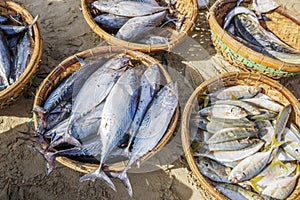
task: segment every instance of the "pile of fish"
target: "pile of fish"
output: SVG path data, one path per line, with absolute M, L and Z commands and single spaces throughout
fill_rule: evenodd
M 33 109 L 38 115 L 37 141 L 42 144 L 42 148 L 34 147 L 42 153 L 47 161 L 47 174 L 51 172 L 55 158 L 59 156 L 68 156 L 86 159 L 92 158 L 100 164 L 97 170 L 82 177 L 80 181 L 100 179 L 105 181 L 115 191 L 115 186 L 108 176 L 120 179 L 132 197 L 132 189 L 126 171 L 134 164 L 140 161 L 143 156 L 154 149 L 164 135 L 171 121 L 178 103 L 177 82 L 170 82 L 163 86 L 159 68 L 156 64 L 146 67 L 142 62 L 123 55 L 119 55 L 111 58 L 101 58 L 87 64 L 79 57 L 82 67 L 66 79 L 55 89 L 49 94 L 42 107 L 37 106 Z M 104 173 L 103 169 L 109 164 L 120 162 L 127 161 L 124 171 Z
M 160 35 L 157 31 L 153 31 L 157 27 L 161 26 L 162 27 L 171 22 L 175 24 L 177 30 L 180 31 L 180 28 L 184 19 L 174 8 L 176 1 L 171 1 L 167 0 L 161 2 L 162 5 L 158 4 L 155 0 L 119 0 L 109 1 L 99 0 L 94 2 L 90 5 L 97 11 L 93 19 L 99 26 L 108 32 L 115 34 L 115 37 L 128 41 L 149 44 L 161 44 L 169 42 L 171 38 Z
M 290 46 L 281 40 L 275 35 L 261 26 L 259 19 L 266 20 L 271 20 L 265 16 L 266 13 L 275 9 L 280 6 L 273 0 L 267 0 L 253 1 L 252 5 L 248 8 L 240 5 L 243 0 L 239 0 L 236 7 L 233 8 L 226 16 L 224 20 L 223 27 L 231 36 L 241 43 L 255 51 L 256 51 L 272 58 L 275 58 L 288 63 L 296 64 L 300 64 L 300 50 L 294 48 Z
M 21 75 L 24 71 L 27 65 L 30 55 L 31 51 L 30 47 L 31 45 L 30 38 L 30 34 L 32 27 L 37 20 L 37 16 L 30 25 L 25 25 L 21 16 L 17 14 L 18 15 L 12 16 L 13 15 L 8 16 L 0 15 L 0 91 L 8 87 L 16 81 Z
M 226 196 L 231 199 L 285 199 L 293 192 L 300 174 L 300 133 L 296 125 L 291 122 L 289 118 L 292 108 L 291 104 L 283 106 L 279 103 L 274 101 L 268 96 L 262 93 L 263 89 L 259 87 L 246 85 L 237 85 L 220 89 L 213 93 L 200 95 L 203 100 L 202 106 L 199 111 L 191 116 L 191 122 L 193 126 L 196 126 L 198 131 L 192 144 L 193 153 L 198 167 L 201 174 L 208 178 L 214 186 Z

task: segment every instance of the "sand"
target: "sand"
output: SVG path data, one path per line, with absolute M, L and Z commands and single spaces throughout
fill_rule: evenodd
M 93 33 L 85 21 L 80 10 L 80 1 L 60 0 L 18 0 L 18 2 L 30 11 L 34 16 L 40 14 L 38 22 L 42 33 L 43 43 L 43 52 L 39 70 L 32 86 L 15 102 L 0 112 L 0 199 L 17 199 L 46 200 L 55 199 L 59 200 L 76 199 L 131 199 L 119 180 L 113 180 L 117 189 L 116 193 L 102 182 L 98 180 L 94 182 L 79 182 L 79 178 L 84 174 L 69 169 L 56 162 L 53 172 L 47 177 L 44 157 L 29 147 L 30 142 L 20 139 L 25 136 L 18 132 L 33 132 L 30 123 L 32 115 L 32 106 L 35 93 L 39 85 L 49 72 L 63 60 L 76 53 L 97 46 L 106 44 Z M 130 173 L 129 177 L 131 181 L 134 195 L 132 199 L 146 200 L 163 199 L 173 200 L 200 199 L 211 199 L 192 174 L 183 155 L 180 137 L 179 124 L 171 141 L 157 158 L 152 159 L 152 167 L 141 169 L 141 173 Z M 155 57 L 165 62 L 172 77 L 180 82 L 179 89 L 186 91 L 180 94 L 180 109 L 183 110 L 186 101 L 195 87 L 202 81 L 203 77 L 195 77 L 192 69 L 187 70 L 181 62 L 181 56 L 189 60 L 196 56 L 200 57 L 201 62 L 211 65 L 210 57 L 218 58 L 211 42 L 209 28 L 206 19 L 207 10 L 211 2 L 207 7 L 201 8 L 195 30 L 191 34 L 191 39 L 186 43 L 195 45 L 186 52 L 183 44 L 175 49 L 173 53 L 156 54 Z M 297 75 L 296 77 L 281 79 L 280 82 L 294 93 L 296 97 L 300 99 L 300 90 L 298 86 L 300 79 Z M 289 4 L 295 10 L 299 9 L 299 3 Z M 153 164 L 160 166 L 154 168 Z

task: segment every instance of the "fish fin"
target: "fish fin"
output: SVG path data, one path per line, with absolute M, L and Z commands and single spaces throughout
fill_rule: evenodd
M 206 107 L 208 106 L 209 102 L 209 96 L 205 96 L 203 100 L 204 100 L 203 106 Z
M 300 173 L 300 164 L 297 164 L 296 175 L 299 175 Z
M 274 133 L 272 136 L 272 147 L 273 149 L 280 146 L 285 142 L 282 141 L 278 141 L 277 142 L 276 137 Z
M 51 142 L 49 146 L 48 145 L 48 149 L 53 148 L 61 144 L 65 143 L 76 146 L 76 147 L 80 147 L 81 145 L 81 144 L 76 138 L 69 134 L 65 133 L 64 134 L 56 139 L 57 140 L 51 141 Z
M 56 159 L 55 153 L 51 152 L 45 152 L 44 157 L 45 158 L 47 162 L 46 167 L 47 172 L 46 173 L 47 177 L 52 171 L 54 166 L 55 157 Z
M 29 34 L 31 36 L 33 36 L 32 26 L 33 28 L 33 26 L 37 21 L 39 17 L 39 16 L 38 14 L 28 26 Z
M 277 159 L 273 159 L 270 165 L 270 169 L 272 169 L 274 166 L 279 165 L 287 171 L 288 171 L 288 169 L 285 164 L 281 161 Z
M 48 176 L 51 172 L 53 168 L 53 165 L 55 157 L 55 153 L 51 152 L 48 152 L 34 145 L 28 145 L 28 147 L 33 149 L 43 155 L 47 162 L 46 166 L 47 170 L 46 175 Z
M 110 179 L 101 169 L 97 169 L 97 170 L 88 174 L 85 174 L 85 175 L 81 177 L 79 181 L 81 182 L 89 180 L 94 181 L 98 178 L 99 179 L 103 180 L 107 185 L 115 191 L 116 191 L 116 189 L 113 183 Z
M 83 58 L 77 55 L 75 55 L 76 58 L 80 64 L 81 67 L 85 65 L 86 65 L 86 63 Z
M 132 187 L 130 181 L 126 172 L 124 172 L 117 178 L 119 178 L 125 187 L 127 191 L 131 198 L 133 195 Z
M 125 167 L 125 170 L 120 172 L 109 172 L 109 175 L 115 178 L 121 179 L 120 180 L 123 184 L 125 187 L 127 191 L 131 198 L 133 196 L 133 192 L 132 187 L 130 181 L 126 172 L 127 171 Z
M 258 15 L 258 19 L 260 20 L 267 21 L 273 21 L 268 17 L 267 17 L 265 13 L 260 13 L 262 14 Z
M 45 109 L 39 106 L 35 106 L 32 111 L 37 114 L 46 114 L 47 112 Z
M 262 176 L 257 176 L 255 177 L 250 180 L 249 181 L 251 185 L 251 186 L 255 192 L 257 192 L 259 195 L 260 191 L 257 186 L 256 183 L 262 179 Z
M 238 100 L 238 99 L 235 95 L 231 95 L 231 99 L 234 100 Z

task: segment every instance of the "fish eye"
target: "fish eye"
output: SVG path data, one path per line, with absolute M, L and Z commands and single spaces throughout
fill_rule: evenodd
M 242 172 L 243 176 L 246 177 L 246 176 L 245 172 Z

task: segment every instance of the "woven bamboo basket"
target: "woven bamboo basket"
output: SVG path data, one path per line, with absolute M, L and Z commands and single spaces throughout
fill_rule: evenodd
M 39 28 L 36 22 L 33 27 L 33 37 L 31 37 L 31 52 L 30 59 L 25 70 L 19 78 L 11 85 L 5 89 L 0 92 L 0 109 L 8 105 L 17 99 L 17 98 L 31 83 L 34 77 L 34 75 L 38 67 L 42 53 L 42 40 Z M 21 15 L 24 21 L 28 24 L 32 23 L 33 17 L 26 9 L 19 5 L 11 1 L 5 1 L 4 3 L 0 1 L 0 11 L 3 13 L 17 13 Z
M 286 77 L 300 73 L 300 64 L 294 64 L 283 62 L 283 61 L 266 56 L 249 48 L 236 40 L 227 33 L 222 27 L 225 16 L 236 4 L 236 0 L 217 0 L 210 9 L 208 16 L 208 20 L 211 30 L 211 35 L 213 43 L 217 51 L 220 52 L 225 59 L 235 66 L 240 68 L 243 71 L 258 71 L 273 78 Z M 266 16 L 273 21 L 260 23 L 272 32 L 283 41 L 296 49 L 300 50 L 300 36 L 299 32 L 300 28 L 300 15 L 282 6 L 270 12 Z M 247 2 L 250 3 L 249 0 L 243 5 L 247 6 Z
M 177 0 L 175 7 L 176 11 L 181 15 L 186 16 L 180 29 L 180 33 L 178 34 L 174 26 L 169 25 L 165 26 L 164 30 L 166 35 L 172 39 L 168 43 L 160 44 L 153 44 L 151 45 L 125 41 L 120 39 L 116 37 L 104 30 L 93 20 L 93 16 L 95 11 L 91 6 L 92 1 L 93 2 L 97 0 L 81 0 L 82 13 L 86 21 L 92 30 L 103 39 L 110 44 L 124 47 L 128 49 L 141 51 L 144 52 L 155 52 L 165 50 L 170 50 L 176 45 L 182 41 L 192 30 L 194 28 L 198 13 L 197 0 Z
M 215 189 L 211 182 L 202 175 L 197 167 L 196 162 L 193 156 L 192 150 L 190 146 L 193 139 L 190 131 L 191 129 L 189 121 L 191 116 L 191 113 L 195 113 L 198 109 L 203 100 L 200 99 L 198 95 L 208 91 L 210 93 L 227 86 L 240 85 L 245 85 L 258 86 L 263 88 L 263 93 L 271 97 L 275 101 L 279 102 L 284 105 L 292 104 L 293 110 L 290 119 L 291 120 L 296 123 L 299 128 L 300 124 L 300 105 L 298 101 L 294 95 L 286 88 L 279 83 L 269 78 L 257 73 L 239 72 L 230 72 L 222 74 L 218 77 L 207 80 L 198 86 L 190 97 L 184 109 L 182 116 L 181 128 L 182 134 L 182 143 L 186 159 L 190 168 L 197 179 L 200 183 L 211 196 L 219 200 L 229 199 Z M 286 199 L 290 200 L 299 199 L 300 191 L 300 180 L 299 178 L 296 187 L 291 195 Z
M 134 60 L 138 60 L 147 66 L 154 64 L 158 65 L 162 74 L 166 81 L 166 82 L 170 82 L 171 80 L 170 76 L 160 63 L 155 59 L 143 53 L 135 51 L 127 50 L 123 48 L 115 46 L 101 46 L 103 47 L 98 47 L 81 52 L 69 57 L 60 63 L 45 79 L 41 84 L 36 94 L 33 107 L 38 106 L 42 106 L 48 95 L 56 86 L 80 67 L 80 65 L 78 62 L 77 57 L 80 57 L 84 59 L 96 57 L 102 57 L 106 56 L 110 57 L 114 55 L 121 54 L 125 55 L 129 57 Z M 167 130 L 163 137 L 154 149 L 146 154 L 141 160 L 142 162 L 151 157 L 161 149 L 171 138 L 174 131 L 175 130 L 179 115 L 179 108 L 177 108 L 176 112 L 175 112 Z M 89 173 L 96 170 L 100 165 L 81 162 L 65 157 L 57 157 L 55 160 L 66 166 L 77 171 L 85 173 Z M 119 171 L 123 169 L 126 165 L 127 161 L 124 161 L 105 166 L 104 170 L 109 171 Z M 38 117 L 35 113 L 33 116 L 34 127 L 37 128 L 37 123 Z

